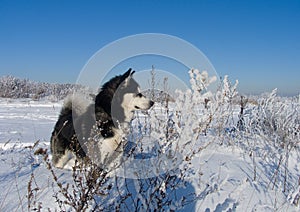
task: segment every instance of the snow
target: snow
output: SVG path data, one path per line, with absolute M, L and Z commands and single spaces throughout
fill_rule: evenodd
M 33 143 L 38 140 L 42 140 L 49 141 L 54 122 L 56 122 L 58 113 L 59 113 L 61 107 L 59 103 L 55 103 L 39 101 L 34 101 L 27 99 L 0 99 L 0 136 L 1 144 L 10 140 L 14 142 L 20 141 L 22 143 Z
M 269 180 L 267 176 L 265 176 L 265 171 L 260 167 L 258 171 L 258 178 L 256 181 L 252 181 L 253 177 L 253 168 L 251 159 L 238 149 L 232 149 L 221 146 L 212 145 L 211 148 L 206 149 L 200 154 L 199 163 L 201 170 L 206 171 L 202 175 L 200 184 L 206 185 L 204 191 L 200 189 L 203 194 L 203 198 L 198 201 L 197 207 L 203 209 L 206 211 L 257 211 L 268 211 L 275 208 L 281 211 L 293 210 L 292 206 L 286 201 L 284 195 L 279 191 L 268 189 Z
M 159 193 L 165 193 L 171 198 L 186 199 L 192 201 L 182 207 L 181 211 L 276 211 L 299 211 L 299 206 L 295 206 L 292 201 L 299 190 L 299 181 L 300 177 L 299 152 L 290 152 L 288 168 L 289 172 L 288 186 L 293 187 L 289 193 L 283 192 L 279 182 L 274 184 L 274 174 L 280 159 L 275 157 L 273 161 L 269 161 L 269 157 L 257 156 L 254 163 L 249 151 L 241 147 L 247 144 L 246 140 L 242 140 L 236 145 L 227 145 L 222 141 L 212 138 L 213 134 L 199 137 L 201 150 L 188 164 L 196 168 L 194 173 L 188 173 L 182 184 L 178 189 L 177 193 L 169 189 L 164 181 L 160 184 Z M 43 203 L 42 210 L 50 209 L 51 211 L 60 210 L 53 195 L 57 187 L 50 172 L 41 157 L 34 155 L 33 146 L 37 140 L 40 147 L 49 149 L 49 141 L 53 127 L 57 119 L 62 102 L 38 101 L 33 101 L 26 99 L 0 99 L 0 211 L 25 211 L 28 207 L 28 184 L 31 178 L 38 189 L 35 201 Z M 130 203 L 130 198 L 126 199 L 129 207 L 133 206 L 134 198 L 138 199 L 145 204 L 152 203 L 139 191 L 145 189 L 137 181 L 128 179 L 126 187 L 132 193 L 133 199 Z M 71 181 L 72 175 L 71 171 L 55 169 L 56 175 L 63 184 Z M 112 190 L 112 194 L 105 197 L 98 197 L 105 199 L 107 204 L 113 204 L 114 201 L 118 202 L 115 195 L 117 191 Z M 181 207 L 180 201 L 162 207 L 167 211 Z M 122 195 L 126 191 L 118 191 Z M 124 206 L 122 210 L 129 209 Z M 142 120 L 145 115 L 140 115 Z M 148 146 L 150 141 L 146 141 Z

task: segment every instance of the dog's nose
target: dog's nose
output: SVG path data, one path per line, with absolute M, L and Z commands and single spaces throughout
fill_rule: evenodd
M 154 101 L 150 101 L 150 107 L 152 107 L 153 106 L 155 102 Z

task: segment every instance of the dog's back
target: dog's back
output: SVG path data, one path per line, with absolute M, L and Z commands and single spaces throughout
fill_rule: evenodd
M 70 95 L 65 100 L 62 108 L 57 122 L 52 133 L 50 142 L 50 146 L 52 154 L 52 162 L 55 167 L 63 168 L 70 158 L 73 155 L 69 153 L 75 153 L 77 157 L 85 157 L 85 153 L 77 141 L 77 137 L 75 133 L 74 124 L 74 120 L 85 112 L 87 108 L 88 102 L 82 100 L 82 95 L 78 95 L 76 96 Z

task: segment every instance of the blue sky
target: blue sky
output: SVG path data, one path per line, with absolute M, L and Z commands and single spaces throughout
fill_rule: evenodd
M 140 33 L 162 33 L 176 36 L 193 44 L 207 56 L 220 76 L 228 75 L 232 81 L 239 79 L 239 88 L 242 93 L 255 93 L 269 91 L 277 87 L 281 94 L 299 94 L 300 86 L 300 0 L 277 1 L 273 0 L 232 1 L 228 0 L 217 1 L 185 0 L 157 0 L 147 1 L 143 0 L 121 1 L 112 0 L 108 1 L 94 0 L 79 1 L 73 0 L 0 0 L 0 75 L 12 75 L 39 81 L 56 82 L 75 82 L 81 69 L 92 55 L 107 44 L 123 37 Z

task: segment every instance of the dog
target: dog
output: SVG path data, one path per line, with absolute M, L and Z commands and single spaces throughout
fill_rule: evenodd
M 75 166 L 76 161 L 82 161 L 89 160 L 91 157 L 103 166 L 109 167 L 119 155 L 122 155 L 124 142 L 124 131 L 128 130 L 129 122 L 131 121 L 136 110 L 148 110 L 154 105 L 153 101 L 145 97 L 140 91 L 138 83 L 132 77 L 135 72 L 130 69 L 122 75 L 116 76 L 104 84 L 100 91 L 92 101 L 87 99 L 80 95 L 68 96 L 64 102 L 57 122 L 52 133 L 50 144 L 50 148 L 52 155 L 52 163 L 56 168 L 70 169 Z

